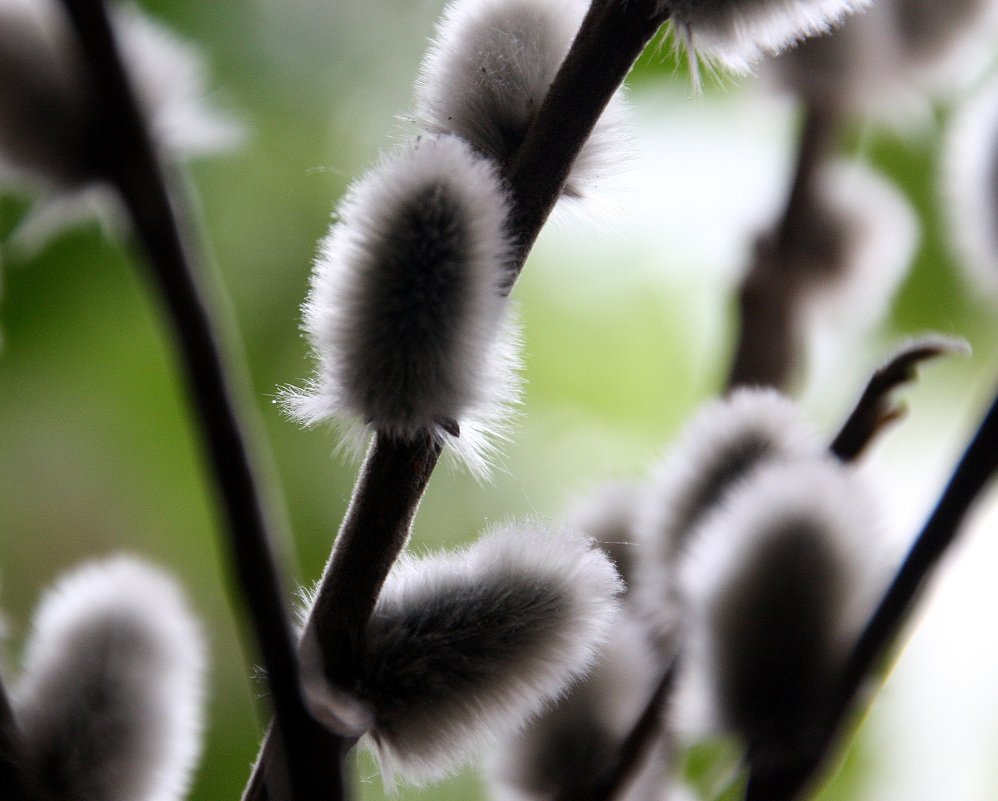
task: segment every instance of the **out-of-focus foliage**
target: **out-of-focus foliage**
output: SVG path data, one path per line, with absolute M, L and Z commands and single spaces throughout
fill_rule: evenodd
M 177 571 L 207 622 L 213 669 L 207 748 L 191 798 L 201 801 L 237 798 L 261 735 L 253 698 L 265 690 L 250 675 L 229 597 L 224 555 L 218 551 L 212 499 L 156 305 L 129 244 L 111 241 L 92 223 L 65 232 L 32 257 L 3 252 L 0 304 L 0 598 L 16 652 L 41 586 L 83 558 L 118 550 L 137 552 Z M 381 149 L 408 133 L 412 79 L 441 4 L 438 0 L 220 0 L 194 4 L 180 0 L 147 0 L 142 7 L 203 48 L 211 62 L 218 102 L 244 121 L 250 135 L 240 151 L 194 164 L 184 179 L 191 189 L 199 232 L 217 272 L 248 367 L 248 409 L 257 417 L 259 438 L 272 455 L 270 472 L 285 500 L 288 557 L 295 552 L 300 581 L 317 578 L 349 496 L 356 466 L 335 454 L 336 435 L 327 429 L 300 431 L 272 404 L 278 386 L 300 382 L 312 370 L 298 325 L 312 257 L 337 199 Z M 558 516 L 563 500 L 603 477 L 642 473 L 695 405 L 720 389 L 733 330 L 731 297 L 702 282 L 704 264 L 680 263 L 669 254 L 686 252 L 654 231 L 637 243 L 610 226 L 587 234 L 587 264 L 565 264 L 579 255 L 557 231 L 545 236 L 515 292 L 526 328 L 527 396 L 523 416 L 493 485 L 480 486 L 462 472 L 438 470 L 415 523 L 415 549 L 469 540 L 491 521 L 527 514 Z M 864 126 L 852 132 L 848 147 L 884 169 L 923 214 L 923 244 L 884 329 L 855 361 L 837 397 L 814 413 L 831 427 L 856 389 L 847 383 L 869 370 L 892 337 L 931 328 L 968 337 L 975 349 L 974 359 L 932 371 L 929 406 L 961 417 L 965 431 L 990 388 L 998 355 L 995 312 L 961 285 L 942 235 L 936 188 L 938 125 L 911 139 Z M 704 98 L 691 100 L 686 62 L 667 45 L 643 58 L 632 78 L 632 100 L 668 110 L 672 103 L 684 116 L 742 101 L 752 81 L 708 81 Z M 850 798 L 877 745 L 861 740 L 825 799 Z M 455 781 L 404 797 L 466 800 L 482 796 L 470 772 Z M 27 211 L 27 199 L 0 192 L 0 244 Z M 371 760 L 358 760 L 359 796 L 367 801 L 382 797 Z M 662 184 L 662 195 L 685 189 Z

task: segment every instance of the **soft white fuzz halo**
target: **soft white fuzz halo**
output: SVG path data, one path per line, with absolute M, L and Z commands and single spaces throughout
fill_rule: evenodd
M 646 496 L 639 523 L 644 542 L 654 550 L 655 557 L 642 562 L 658 562 L 654 569 L 673 569 L 679 555 L 687 546 L 692 530 L 728 492 L 763 462 L 817 455 L 823 451 L 824 443 L 793 401 L 775 390 L 767 388 L 739 388 L 724 398 L 706 402 L 685 426 L 654 470 L 651 487 Z
M 415 782 L 441 778 L 483 747 L 522 728 L 593 665 L 616 617 L 620 581 L 608 559 L 584 536 L 568 529 L 548 530 L 533 521 L 495 529 L 466 549 L 423 559 L 405 558 L 390 573 L 366 632 L 366 648 L 355 693 L 373 712 L 375 726 L 365 738 L 390 783 L 396 775 Z
M 118 556 L 104 561 L 89 563 L 62 577 L 41 601 L 24 659 L 22 674 L 13 694 L 13 705 L 31 769 L 52 801 L 177 801 L 184 798 L 201 746 L 204 652 L 202 634 L 174 580 L 161 571 L 132 557 Z
M 826 32 L 851 14 L 865 9 L 872 0 L 661 0 L 660 7 L 669 9 L 673 25 L 681 32 L 688 46 L 697 53 L 737 73 L 747 73 L 764 54 L 775 54 L 802 38 Z
M 703 523 L 682 566 L 681 583 L 693 636 L 687 654 L 709 676 L 716 719 L 721 726 L 742 735 L 757 754 L 773 756 L 807 735 L 812 721 L 820 718 L 835 686 L 838 670 L 871 611 L 884 584 L 883 547 L 877 536 L 880 521 L 866 488 L 850 466 L 825 458 L 766 464 L 732 492 Z
M 308 425 L 332 417 L 407 440 L 430 432 L 440 437 L 457 422 L 461 435 L 448 441 L 473 468 L 483 472 L 489 448 L 503 432 L 504 418 L 518 397 L 518 341 L 506 294 L 510 248 L 505 228 L 508 208 L 507 196 L 493 161 L 476 153 L 457 136 L 425 136 L 393 153 L 349 189 L 314 266 L 310 292 L 303 308 L 303 326 L 318 360 L 317 374 L 306 390 L 284 390 L 285 409 L 297 420 Z
M 580 26 L 588 5 L 584 0 L 456 0 L 446 7 L 433 44 L 425 56 L 416 85 L 416 121 L 427 130 L 458 134 L 482 152 L 501 162 L 518 147 L 540 106 Z M 611 100 L 574 163 L 563 189 L 563 196 L 583 200 L 607 178 L 618 172 L 629 152 L 628 111 L 620 91 Z
M 971 285 L 991 300 L 998 300 L 998 167 L 998 80 L 992 80 L 962 105 L 953 117 L 944 143 L 942 178 L 943 205 L 949 223 L 947 227 L 958 261 Z

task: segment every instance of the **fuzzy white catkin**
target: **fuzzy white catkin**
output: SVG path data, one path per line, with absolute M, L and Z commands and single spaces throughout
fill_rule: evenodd
M 593 665 L 615 619 L 620 581 L 609 560 L 584 536 L 568 529 L 548 530 L 537 523 L 528 522 L 495 529 L 468 548 L 454 553 L 401 561 L 389 576 L 366 632 L 366 647 L 356 694 L 373 711 L 375 726 L 366 737 L 389 783 L 397 776 L 416 782 L 440 778 L 487 745 L 518 731 Z
M 285 392 L 285 405 L 294 418 L 307 425 L 334 416 L 404 439 L 442 431 L 447 420 L 460 423 L 460 436 L 449 441 L 473 467 L 482 468 L 492 433 L 502 433 L 504 417 L 518 397 L 517 340 L 502 284 L 508 279 L 507 197 L 494 164 L 454 136 L 424 137 L 394 153 L 349 189 L 314 267 L 310 293 L 304 307 L 304 327 L 319 362 L 316 377 L 306 390 Z
M 63 10 L 55 0 L 0 0 L 0 81 L 5 89 L 0 103 L 0 160 L 8 171 L 35 177 L 59 189 L 70 189 L 95 178 L 94 165 L 87 163 L 89 140 L 101 136 L 101 120 L 93 106 L 84 65 Z M 233 145 L 239 138 L 239 126 L 204 103 L 206 70 L 201 53 L 131 6 L 113 7 L 111 19 L 127 71 L 150 122 L 155 141 L 172 155 L 181 156 L 216 151 Z
M 645 499 L 639 522 L 644 543 L 653 546 L 663 565 L 672 565 L 686 546 L 691 530 L 735 486 L 761 463 L 817 455 L 825 449 L 817 431 L 810 425 L 794 402 L 777 391 L 769 388 L 740 388 L 727 397 L 706 403 L 684 427 L 654 471 L 650 490 Z
M 103 177 L 93 156 L 106 133 L 102 128 L 105 119 L 96 111 L 85 66 L 63 9 L 56 0 L 0 0 L 0 175 L 3 179 L 49 195 L 51 200 L 36 207 L 15 233 L 17 245 L 29 252 L 38 248 L 55 229 L 95 213 L 110 225 L 120 225 L 122 214 L 113 195 L 99 183 Z M 242 136 L 238 124 L 206 103 L 206 69 L 202 54 L 130 5 L 111 7 L 111 21 L 127 72 L 147 117 L 154 141 L 162 151 L 175 158 L 214 152 L 234 146 Z
M 635 581 L 636 602 L 650 616 L 665 644 L 673 642 L 678 603 L 675 596 L 676 569 L 699 523 L 760 465 L 767 462 L 815 456 L 825 449 L 815 429 L 805 420 L 796 403 L 770 388 L 741 388 L 725 398 L 707 402 L 687 424 L 655 468 L 637 514 L 636 531 L 642 556 L 637 562 Z
M 860 12 L 870 4 L 870 0 L 662 0 L 659 6 L 670 9 L 672 21 L 695 52 L 735 72 L 745 73 L 766 53 L 775 54 L 803 38 L 826 32 L 852 13 Z
M 416 87 L 416 121 L 428 130 L 458 134 L 482 152 L 502 162 L 518 147 L 540 106 L 578 30 L 589 3 L 578 0 L 458 0 L 447 5 L 433 43 L 422 64 Z M 615 94 L 574 163 L 563 189 L 564 197 L 586 199 L 604 179 L 618 171 L 629 150 L 627 108 L 620 92 Z
M 32 770 L 50 801 L 178 801 L 184 796 L 201 747 L 204 647 L 201 631 L 174 580 L 160 570 L 131 557 L 119 556 L 85 565 L 62 577 L 43 599 L 36 615 L 12 703 Z
M 0 172 L 9 177 L 37 177 L 49 184 L 62 189 L 72 188 L 92 177 L 92 167 L 85 158 L 89 103 L 87 82 L 83 77 L 65 16 L 56 3 L 42 0 L 0 0 L 0 86 L 4 87 L 0 101 Z
M 858 162 L 836 160 L 823 165 L 816 179 L 816 195 L 831 224 L 825 226 L 827 232 L 836 223 L 840 234 L 835 263 L 828 265 L 816 264 L 810 272 L 818 278 L 808 289 L 805 312 L 812 322 L 823 323 L 841 336 L 844 327 L 860 332 L 881 320 L 912 262 L 918 242 L 920 229 L 917 215 L 904 194 L 878 172 Z
M 960 266 L 972 287 L 992 301 L 998 300 L 998 80 L 991 80 L 961 106 L 953 116 L 944 142 L 941 192 L 948 225 L 947 229 Z
M 684 562 L 681 579 L 692 636 L 687 654 L 695 667 L 702 668 L 712 688 L 716 718 L 723 727 L 742 736 L 758 758 L 777 757 L 809 734 L 809 725 L 820 718 L 834 688 L 837 672 L 868 615 L 883 584 L 882 548 L 877 537 L 879 521 L 868 492 L 851 467 L 829 457 L 765 465 L 734 491 L 703 523 Z

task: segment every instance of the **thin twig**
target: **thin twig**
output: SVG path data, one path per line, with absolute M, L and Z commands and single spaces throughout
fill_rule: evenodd
M 727 382 L 728 390 L 737 386 L 762 385 L 783 388 L 792 376 L 799 355 L 798 308 L 802 296 L 812 281 L 821 277 L 808 274 L 817 262 L 812 253 L 816 230 L 825 224 L 816 204 L 815 180 L 834 139 L 836 119 L 809 106 L 805 111 L 794 175 L 785 208 L 773 232 L 758 239 L 752 264 L 743 281 L 739 294 L 740 325 L 736 347 Z
M 92 146 L 100 174 L 120 192 L 130 215 L 173 329 L 189 391 L 223 507 L 228 549 L 240 598 L 248 611 L 253 631 L 271 687 L 275 715 L 289 746 L 287 750 L 296 799 L 310 801 L 320 794 L 316 765 L 319 755 L 311 752 L 318 726 L 309 716 L 301 695 L 296 656 L 282 580 L 273 555 L 268 518 L 251 461 L 250 452 L 227 375 L 212 316 L 201 287 L 192 252 L 182 232 L 155 149 L 121 61 L 105 6 L 101 0 L 63 0 L 78 36 L 80 48 L 91 75 L 100 130 Z
M 805 756 L 781 771 L 779 776 L 755 775 L 750 777 L 745 801 L 790 801 L 799 797 L 823 765 L 855 706 L 860 690 L 885 659 L 943 556 L 952 544 L 969 509 L 998 469 L 998 394 L 975 435 L 965 451 L 936 506 L 898 571 L 893 581 L 859 637 L 846 662 L 838 690 L 832 700 L 831 711 L 820 736 Z
M 4 683 L 0 680 L 0 799 L 7 801 L 38 801 L 36 794 L 31 791 L 25 772 L 24 753 L 21 735 Z
M 904 417 L 906 410 L 904 405 L 892 399 L 891 394 L 895 389 L 916 379 L 917 375 L 916 369 L 922 362 L 944 355 L 965 351 L 967 345 L 961 341 L 938 336 L 931 336 L 916 340 L 905 346 L 873 374 L 855 407 L 830 446 L 830 452 L 843 461 L 855 461 L 882 430 Z
M 607 777 L 583 797 L 562 797 L 557 801 L 610 801 L 623 795 L 641 767 L 643 761 L 648 755 L 656 737 L 662 730 L 663 707 L 673 688 L 678 674 L 680 659 L 677 651 L 659 681 L 640 716 L 620 746 L 613 769 Z

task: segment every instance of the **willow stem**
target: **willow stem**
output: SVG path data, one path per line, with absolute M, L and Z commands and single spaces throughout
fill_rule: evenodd
M 282 580 L 272 550 L 268 516 L 252 463 L 251 455 L 224 364 L 215 324 L 196 269 L 192 252 L 181 229 L 170 192 L 149 133 L 126 74 L 103 1 L 99 0 L 63 0 L 76 32 L 82 55 L 92 78 L 99 132 L 94 134 L 93 153 L 100 174 L 118 190 L 126 206 L 172 326 L 188 391 L 200 428 L 224 514 L 228 551 L 239 595 L 246 609 L 268 678 L 276 720 L 286 742 L 294 800 L 311 801 L 321 791 L 311 747 L 315 727 L 302 698 L 295 650 Z

